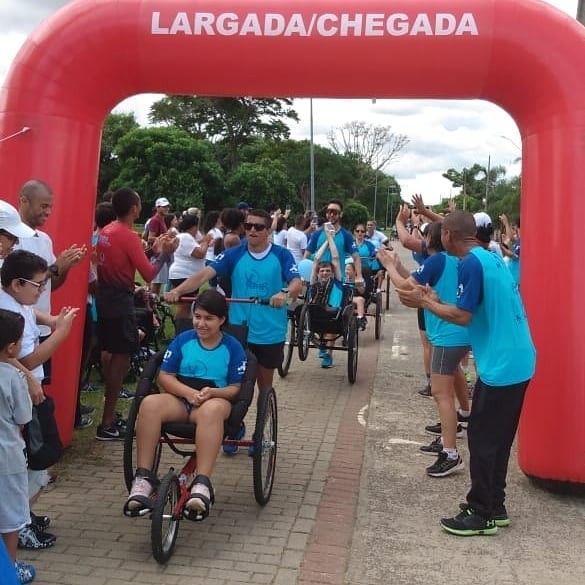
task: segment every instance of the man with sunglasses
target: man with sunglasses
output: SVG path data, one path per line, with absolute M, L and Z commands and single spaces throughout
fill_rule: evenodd
M 326 209 L 326 214 L 327 222 L 332 224 L 335 233 L 334 238 L 335 244 L 340 253 L 340 257 L 344 259 L 351 256 L 354 262 L 356 276 L 355 280 L 356 284 L 363 284 L 364 280 L 362 274 L 362 270 L 360 256 L 353 237 L 351 233 L 341 226 L 341 219 L 343 216 L 343 205 L 341 201 L 337 199 L 330 199 L 327 204 Z M 310 236 L 304 256 L 304 258 L 309 258 L 316 253 L 326 240 L 325 225 L 318 229 Z M 324 262 L 331 262 L 331 254 L 327 249 L 321 260 Z
M 289 293 L 293 300 L 300 294 L 302 285 L 297 268 L 291 253 L 285 248 L 271 243 L 270 236 L 271 217 L 265 210 L 253 209 L 248 212 L 244 225 L 246 241 L 239 246 L 227 249 L 217 257 L 215 261 L 165 295 L 167 302 L 178 302 L 182 295 L 197 289 L 204 283 L 216 276 L 231 278 L 233 299 L 257 298 L 267 300 L 269 305 L 230 302 L 229 322 L 236 325 L 246 324 L 248 328 L 248 346 L 258 360 L 257 381 L 259 389 L 272 387 L 274 371 L 282 362 L 284 342 L 286 337 L 287 319 L 286 303 Z

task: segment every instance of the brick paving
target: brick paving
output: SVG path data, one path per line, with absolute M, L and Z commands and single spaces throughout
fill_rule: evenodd
M 321 369 L 314 349 L 304 364 L 294 357 L 288 378 L 275 381 L 279 411 L 279 436 L 276 478 L 271 500 L 263 509 L 253 498 L 252 461 L 243 450 L 235 456 L 220 455 L 213 479 L 216 492 L 216 503 L 208 519 L 201 523 L 181 522 L 174 555 L 166 566 L 160 566 L 151 555 L 150 521 L 144 518 L 128 519 L 121 514 L 126 494 L 122 470 L 122 444 L 93 442 L 85 459 L 60 464 L 58 481 L 41 498 L 34 510 L 52 516 L 51 530 L 59 537 L 55 547 L 40 552 L 21 551 L 20 558 L 32 562 L 37 569 L 37 583 L 44 585 L 121 585 L 141 583 L 227 585 L 241 583 L 282 585 L 341 584 L 346 570 L 355 518 L 366 429 L 357 420 L 358 411 L 368 403 L 375 373 L 379 342 L 373 339 L 373 322 L 371 328 L 361 335 L 357 383 L 352 386 L 346 381 L 346 353 L 334 352 L 335 366 L 329 370 Z M 169 466 L 179 467 L 181 459 L 170 452 L 164 454 L 160 465 L 161 475 Z M 253 408 L 246 417 L 249 435 L 256 419 Z

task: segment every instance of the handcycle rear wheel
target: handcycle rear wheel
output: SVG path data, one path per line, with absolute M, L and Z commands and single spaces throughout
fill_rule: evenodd
M 351 384 L 355 383 L 357 374 L 358 356 L 358 341 L 357 320 L 353 315 L 348 324 L 347 343 L 347 367 L 348 379 Z
M 307 359 L 311 335 L 309 305 L 305 304 L 302 308 L 300 313 L 297 333 L 298 343 L 298 353 L 300 361 L 304 361 Z
M 390 297 L 391 281 L 389 276 L 387 274 L 386 278 L 385 293 L 385 310 L 388 311 L 390 307 Z
M 381 335 L 382 319 L 382 299 L 381 292 L 377 292 L 375 296 L 375 339 L 379 340 Z
M 151 536 L 152 553 L 154 557 L 160 564 L 164 564 L 169 560 L 173 553 L 178 533 L 179 523 L 179 515 L 175 513 L 180 496 L 180 489 L 178 479 L 174 471 L 169 471 L 162 480 L 159 487 L 155 504 L 152 511 Z
M 266 505 L 270 498 L 274 481 L 277 450 L 277 407 L 276 394 L 273 388 L 261 390 L 258 400 L 256 422 L 254 436 L 253 472 L 254 495 L 257 502 L 262 506 Z
M 136 422 L 141 399 L 135 398 L 133 401 L 128 414 L 126 426 L 126 433 L 124 441 L 123 458 L 123 469 L 125 482 L 128 492 L 130 492 L 134 478 L 136 468 L 135 451 L 135 445 L 134 447 L 135 438 Z M 159 442 L 155 451 L 152 472 L 157 476 L 162 450 L 162 446 Z
M 290 366 L 295 345 L 296 345 L 296 339 L 297 335 L 296 328 L 294 321 L 294 317 L 289 316 L 287 320 L 287 331 L 284 349 L 283 363 L 278 368 L 279 377 L 283 378 L 287 376 Z

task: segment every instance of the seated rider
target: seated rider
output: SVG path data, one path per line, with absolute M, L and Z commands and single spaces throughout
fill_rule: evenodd
M 310 290 L 309 303 L 318 304 L 329 308 L 340 309 L 343 297 L 343 285 L 339 259 L 339 254 L 333 237 L 335 233 L 333 229 L 328 229 L 325 223 L 326 240 L 315 254 L 310 280 Z M 333 365 L 332 350 L 323 344 L 318 352 L 322 368 L 331 368 Z M 331 255 L 331 261 L 320 262 L 320 258 L 329 247 Z M 334 334 L 323 334 L 323 340 L 330 340 L 328 345 L 331 347 L 335 338 Z
M 170 344 L 165 354 L 157 380 L 164 393 L 146 396 L 141 402 L 136 427 L 137 469 L 129 496 L 124 507 L 124 513 L 130 515 L 152 508 L 158 480 L 152 471 L 155 453 L 159 440 L 163 423 L 172 422 L 196 424 L 195 441 L 197 456 L 196 475 L 190 487 L 191 495 L 185 506 L 186 515 L 191 519 L 201 520 L 206 518 L 214 501 L 214 492 L 210 479 L 224 435 L 224 424 L 231 412 L 232 401 L 237 397 L 247 364 L 246 354 L 240 342 L 221 330 L 227 318 L 228 308 L 225 298 L 213 289 L 208 289 L 199 296 L 193 310 L 193 328 L 178 335 Z M 198 386 L 197 380 L 204 380 L 208 383 L 198 390 L 189 385 Z

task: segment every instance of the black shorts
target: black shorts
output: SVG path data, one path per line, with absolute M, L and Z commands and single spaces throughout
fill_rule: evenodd
M 43 375 L 42 386 L 50 385 L 52 380 L 52 362 L 50 357 L 42 364 L 43 368 Z M 50 338 L 50 334 L 46 336 L 41 336 L 39 339 L 39 344 L 45 341 Z
M 97 328 L 100 345 L 102 349 L 108 352 L 116 354 L 134 354 L 139 348 L 140 344 L 136 319 L 134 312 L 115 318 L 98 318 Z
M 420 308 L 417 309 L 418 325 L 418 329 L 421 331 L 426 331 L 424 309 Z
M 258 344 L 248 343 L 248 349 L 253 353 L 257 360 L 259 365 L 267 369 L 275 369 L 281 366 L 284 356 L 284 342 L 273 344 Z
M 170 282 L 173 289 L 178 287 L 180 285 L 188 279 L 186 278 L 182 278 L 178 279 L 170 279 Z M 195 296 L 199 293 L 199 289 L 194 289 L 196 290 L 192 291 L 185 293 L 181 296 Z

